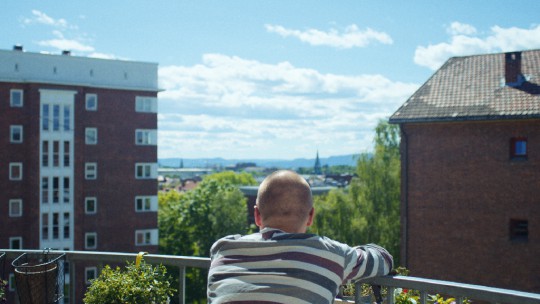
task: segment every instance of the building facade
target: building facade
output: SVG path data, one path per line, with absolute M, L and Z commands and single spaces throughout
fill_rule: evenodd
M 399 124 L 401 128 L 402 193 L 401 214 L 402 230 L 401 259 L 411 271 L 410 275 L 535 292 L 540 292 L 540 262 L 537 257 L 540 247 L 540 51 L 527 51 L 451 58 L 390 118 L 390 122 Z
M 55 55 L 25 52 L 19 46 L 11 50 L 0 52 L 0 164 L 0 248 L 21 249 L 53 249 L 131 252 L 157 252 L 158 237 L 157 218 L 157 64 L 137 62 L 76 57 L 69 54 Z M 98 274 L 96 267 L 89 265 L 76 276 L 89 279 Z M 82 295 L 79 291 L 74 302 L 80 302 Z

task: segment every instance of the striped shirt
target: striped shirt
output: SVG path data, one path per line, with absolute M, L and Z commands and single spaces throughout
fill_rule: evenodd
M 266 227 L 261 232 L 245 236 L 235 235 L 224 237 L 213 244 L 211 251 L 211 264 L 208 277 L 208 303 L 332 303 L 338 292 L 339 286 L 352 280 L 388 274 L 393 265 L 392 256 L 382 247 L 372 244 L 355 247 L 351 247 L 328 238 L 312 234 L 292 234 Z

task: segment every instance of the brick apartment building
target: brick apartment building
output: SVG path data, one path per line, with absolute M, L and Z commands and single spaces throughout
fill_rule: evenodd
M 402 248 L 401 259 L 415 276 L 462 282 L 540 293 L 540 168 L 540 50 L 526 51 L 451 58 L 392 115 L 389 122 L 399 124 L 401 129 L 402 191 Z
M 158 237 L 157 214 L 157 64 L 70 56 L 69 52 L 56 55 L 25 52 L 19 46 L 11 50 L 0 50 L 0 248 L 21 249 L 38 249 L 49 248 L 71 250 L 130 252 L 157 252 Z M 78 285 L 73 303 L 80 303 L 85 287 L 83 278 L 88 279 L 97 274 L 97 268 L 92 265 L 78 266 L 76 276 Z M 8 295 L 12 300 L 15 293 L 12 289 Z

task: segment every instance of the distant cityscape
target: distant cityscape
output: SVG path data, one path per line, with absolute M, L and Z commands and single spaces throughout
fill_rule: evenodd
M 214 158 L 197 158 L 193 159 L 183 158 L 169 158 L 159 159 L 158 162 L 160 167 L 178 168 L 217 168 L 215 167 L 223 168 L 243 163 L 249 163 L 254 164 L 258 167 L 271 168 L 292 169 L 299 168 L 314 167 L 316 156 L 314 152 L 314 157 L 310 159 L 306 158 L 299 158 L 290 160 L 278 159 L 236 159 Z M 355 167 L 359 154 L 352 154 L 348 155 L 334 156 L 324 157 L 320 157 L 320 162 L 322 166 L 341 166 L 339 165 Z

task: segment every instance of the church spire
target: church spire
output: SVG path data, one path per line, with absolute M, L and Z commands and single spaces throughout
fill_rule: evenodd
M 316 158 L 314 168 L 314 174 L 319 175 L 323 174 L 322 173 L 320 161 L 319 156 L 318 149 L 317 151 Z

